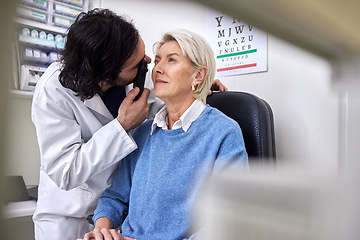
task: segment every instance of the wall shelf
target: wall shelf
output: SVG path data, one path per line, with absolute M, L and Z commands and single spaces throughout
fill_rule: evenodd
M 53 41 L 50 40 L 37 38 L 29 36 L 19 35 L 19 41 L 23 43 L 26 43 L 31 45 L 35 45 L 47 47 L 55 50 L 58 49 L 62 49 L 65 47 L 65 43 Z
M 17 4 L 17 15 L 13 20 L 15 25 L 13 41 L 13 63 L 14 67 L 11 82 L 11 95 L 24 98 L 31 98 L 36 84 L 48 66 L 53 62 L 59 60 L 59 55 L 58 51 L 65 48 L 67 29 L 75 20 L 79 13 L 88 11 L 94 3 L 92 0 L 46 0 L 34 1 L 20 0 Z
M 18 18 L 18 17 L 14 19 L 14 22 L 18 24 L 26 26 L 31 27 L 42 29 L 46 29 L 53 32 L 60 33 L 64 34 L 66 31 L 66 29 L 61 27 L 56 26 L 43 23 L 29 20 L 20 18 Z

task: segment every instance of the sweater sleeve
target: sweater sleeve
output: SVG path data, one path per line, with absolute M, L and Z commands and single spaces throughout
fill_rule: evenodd
M 239 170 L 237 169 L 248 171 L 248 155 L 246 151 L 244 142 L 242 132 L 240 128 L 237 123 L 231 121 L 230 124 L 227 124 L 226 130 L 222 132 L 223 138 L 219 148 L 217 156 L 215 160 L 214 169 L 213 173 L 220 171 L 229 169 L 234 170 Z M 184 238 L 183 240 L 196 240 L 203 239 L 203 234 L 204 229 L 200 229 L 199 231 L 195 232 L 188 238 Z
M 224 135 L 218 151 L 214 166 L 214 172 L 224 170 L 229 168 L 234 169 L 240 169 L 244 170 L 248 169 L 248 155 L 246 151 L 243 137 L 242 132 L 240 128 L 237 123 L 231 121 L 230 127 L 223 133 Z
M 214 169 L 213 173 L 224 170 L 229 169 L 235 169 L 248 170 L 248 156 L 245 147 L 244 139 L 240 128 L 238 124 L 231 121 L 230 124 L 227 124 L 226 130 L 222 132 L 223 136 L 222 142 L 221 142 L 217 156 L 215 160 Z M 183 240 L 195 240 L 202 239 L 202 232 L 205 229 L 200 229 L 199 231 L 194 233 L 188 238 L 184 238 Z
M 119 227 L 125 218 L 128 212 L 129 199 L 131 188 L 132 163 L 132 159 L 131 154 L 121 162 L 111 186 L 106 189 L 99 199 L 98 204 L 95 210 L 93 218 L 94 222 L 99 218 L 103 217 L 107 217 L 113 222 L 114 228 Z
M 131 194 L 132 180 L 133 173 L 140 154 L 143 149 L 144 144 L 149 134 L 149 130 L 151 126 L 152 120 L 147 120 L 135 130 L 134 135 L 134 140 L 139 144 L 139 148 L 123 159 L 117 171 L 111 186 L 107 188 L 101 196 L 98 202 L 97 208 L 95 210 L 93 219 L 95 223 L 97 219 L 103 217 L 108 217 L 113 223 L 115 229 L 120 226 L 126 217 L 128 212 L 130 195 Z

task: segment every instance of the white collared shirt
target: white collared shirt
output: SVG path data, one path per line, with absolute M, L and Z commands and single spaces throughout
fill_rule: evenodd
M 182 128 L 185 132 L 188 130 L 192 123 L 194 121 L 199 117 L 204 110 L 206 106 L 201 100 L 197 99 L 192 103 L 192 104 L 182 115 L 174 124 L 172 128 L 173 130 L 175 129 Z M 150 135 L 151 133 L 151 136 L 154 130 L 155 130 L 156 126 L 161 128 L 164 129 L 168 130 L 168 112 L 166 106 L 164 106 L 155 116 L 152 126 Z

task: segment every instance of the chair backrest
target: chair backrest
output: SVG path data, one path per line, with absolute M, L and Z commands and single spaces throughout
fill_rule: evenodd
M 275 139 L 273 114 L 271 108 L 267 102 L 252 94 L 241 92 L 236 92 L 229 91 L 225 92 L 215 92 L 207 98 L 207 102 L 209 105 L 218 109 L 231 118 L 238 122 L 242 130 L 246 149 L 249 156 L 249 162 L 255 162 L 274 163 L 276 159 Z

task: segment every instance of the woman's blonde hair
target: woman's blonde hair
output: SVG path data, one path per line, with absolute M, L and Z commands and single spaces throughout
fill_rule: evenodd
M 196 70 L 203 66 L 207 67 L 208 71 L 207 75 L 201 83 L 196 86 L 195 90 L 193 90 L 193 94 L 196 99 L 200 99 L 204 103 L 206 104 L 206 98 L 211 87 L 212 83 L 214 79 L 216 66 L 213 52 L 211 48 L 204 38 L 194 33 L 187 30 L 181 30 L 174 32 L 168 32 L 163 35 L 162 39 L 154 44 L 153 49 L 155 56 L 163 44 L 172 41 L 176 41 L 179 45 L 184 55 L 189 57 L 192 65 Z

